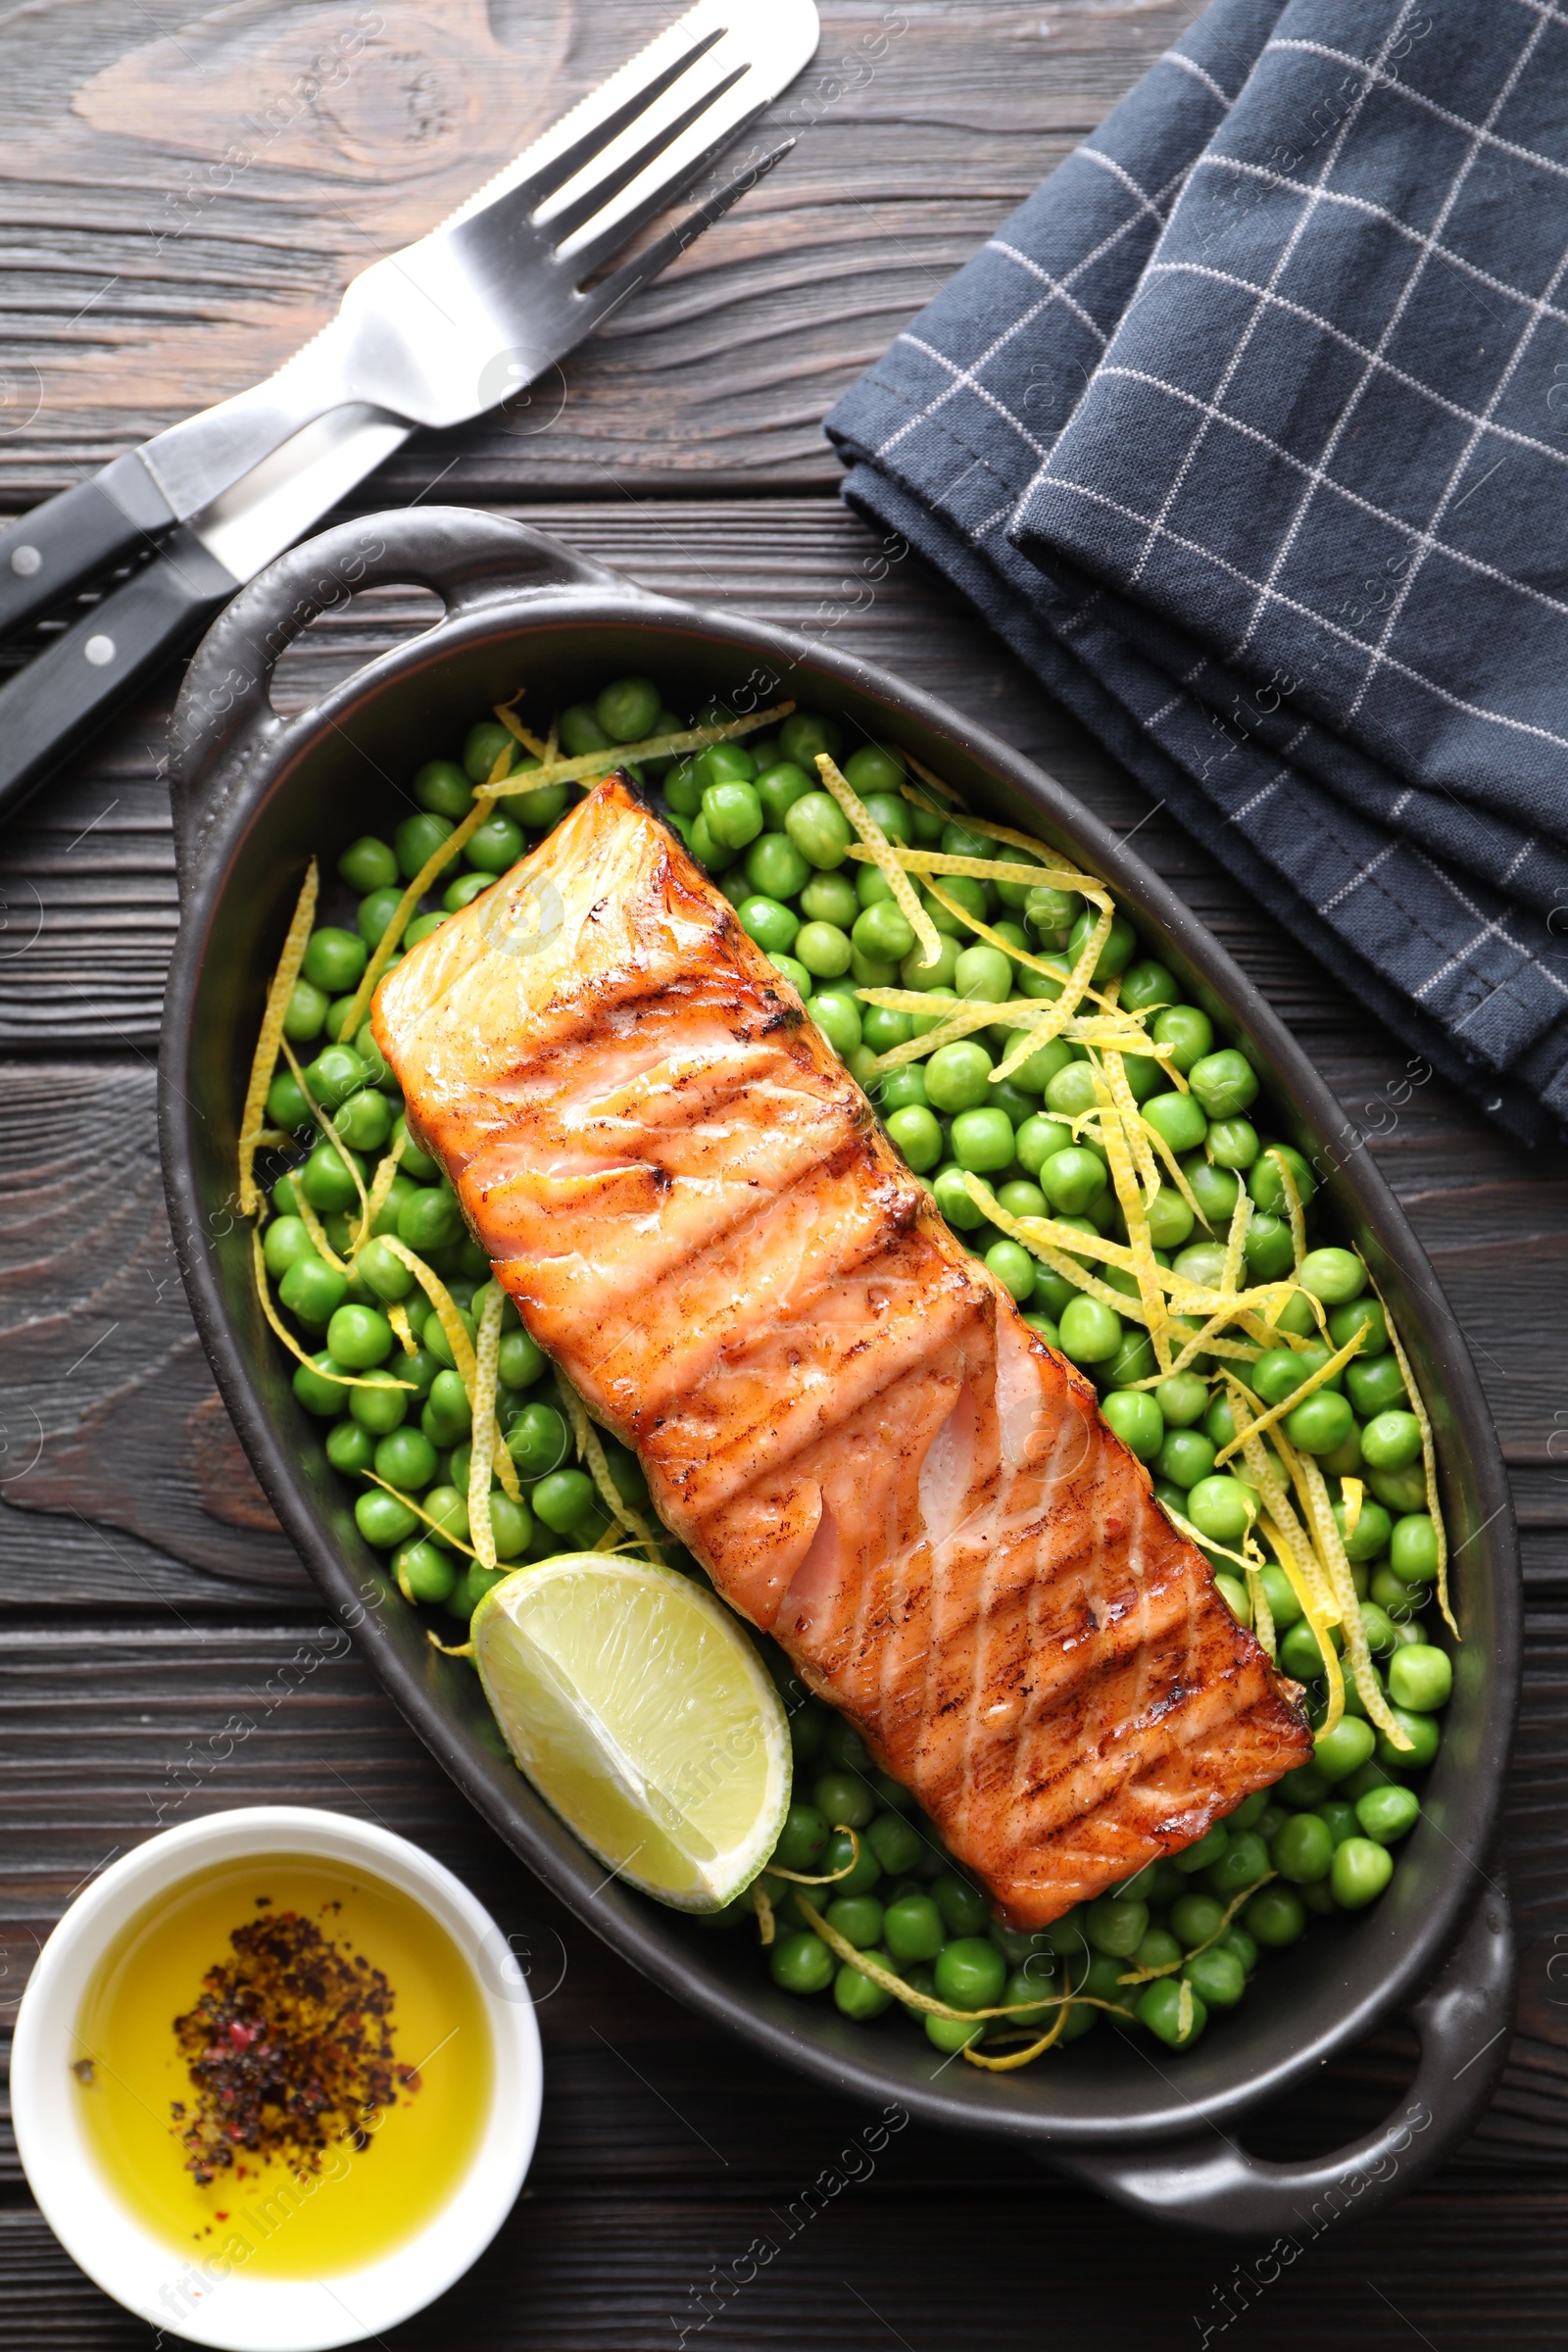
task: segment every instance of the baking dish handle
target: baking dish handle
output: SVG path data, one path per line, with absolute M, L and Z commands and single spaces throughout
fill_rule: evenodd
M 1420 2179 L 1452 2153 L 1478 2123 L 1501 2074 L 1511 2036 L 1515 1977 L 1514 1936 L 1507 1897 L 1488 1890 L 1440 1977 L 1409 2010 L 1421 2038 L 1418 2071 L 1401 2102 L 1377 2131 L 1324 2157 L 1285 2163 L 1263 2161 L 1217 2132 L 1150 2150 L 1051 2151 L 1049 2166 L 1152 2219 L 1222 2234 L 1287 2241 L 1298 2250 L 1337 2220 L 1364 2216 Z
M 410 508 L 344 522 L 286 552 L 228 603 L 194 653 L 171 725 L 171 780 L 175 829 L 182 866 L 188 866 L 197 837 L 213 820 L 211 781 L 220 766 L 230 788 L 284 729 L 310 725 L 310 711 L 283 720 L 269 698 L 271 675 L 284 650 L 316 619 L 370 587 L 420 585 L 439 597 L 449 619 L 518 592 L 558 593 L 574 588 L 634 594 L 627 580 L 531 526 L 510 518 L 464 509 Z

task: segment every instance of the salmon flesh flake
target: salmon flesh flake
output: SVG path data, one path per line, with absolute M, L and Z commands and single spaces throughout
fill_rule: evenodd
M 1149 1473 L 1102 1421 L 1092 1387 L 1026 1325 L 1005 1291 L 955 1240 L 795 995 L 667 828 L 615 776 L 603 783 L 514 870 L 412 950 L 379 984 L 373 1033 L 405 1093 L 413 1135 L 441 1165 L 523 1322 L 604 1424 L 636 1449 L 659 1511 L 739 1613 L 779 1642 L 805 1682 L 849 1720 L 1014 1924 L 1036 1927 L 1201 1837 L 1213 1821 L 1312 1755 L 1298 1695 L 1230 1612 L 1203 1558 L 1154 1501 Z

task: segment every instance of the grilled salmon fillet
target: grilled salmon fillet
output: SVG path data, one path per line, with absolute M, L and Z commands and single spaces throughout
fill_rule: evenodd
M 1093 1389 L 1029 1328 L 982 1263 L 964 1252 L 883 1136 L 868 1104 L 777 972 L 666 828 L 614 777 L 602 784 L 512 873 L 419 944 L 380 983 L 373 1032 L 406 1094 L 411 1129 L 447 1171 L 471 1229 L 531 1331 L 603 1422 L 637 1449 L 659 1510 L 739 1612 L 778 1640 L 808 1684 L 847 1716 L 1015 1924 L 1035 1927 L 1201 1835 L 1214 1819 L 1311 1756 L 1311 1738 L 1287 1685 L 1218 1594 L 1206 1563 L 1153 1500 L 1149 1474 L 1099 1417 Z

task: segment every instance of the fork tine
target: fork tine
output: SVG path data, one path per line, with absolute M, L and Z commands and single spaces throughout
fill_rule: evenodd
M 509 193 L 513 203 L 530 212 L 566 184 L 642 116 L 725 35 L 722 27 L 715 26 L 574 140 L 570 145 L 542 165 L 536 172 Z
M 538 223 L 541 232 L 559 250 L 577 230 L 608 207 L 745 76 L 751 68 L 743 63 L 686 107 L 680 115 L 660 128 L 634 153 L 611 170 L 585 194 Z M 690 172 L 683 171 L 679 178 L 666 181 L 662 201 L 668 201 L 692 182 Z M 735 135 L 734 127 L 724 133 L 726 139 Z
M 662 237 L 580 299 L 591 308 L 584 333 L 594 330 L 631 296 L 657 276 L 763 177 L 793 149 L 797 141 L 789 137 L 759 161 L 744 168 Z M 698 175 L 711 156 L 738 134 L 731 130 L 717 143 L 692 176 Z M 634 232 L 624 223 L 617 223 L 613 235 L 617 242 Z M 668 190 L 660 202 L 669 201 Z

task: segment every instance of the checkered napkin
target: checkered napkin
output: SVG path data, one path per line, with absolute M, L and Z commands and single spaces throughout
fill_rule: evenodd
M 956 584 L 1060 700 L 1388 1025 L 1519 1136 L 1542 1141 L 1568 1127 L 1568 0 L 1218 0 L 957 276 L 828 417 L 854 506 L 906 538 Z

